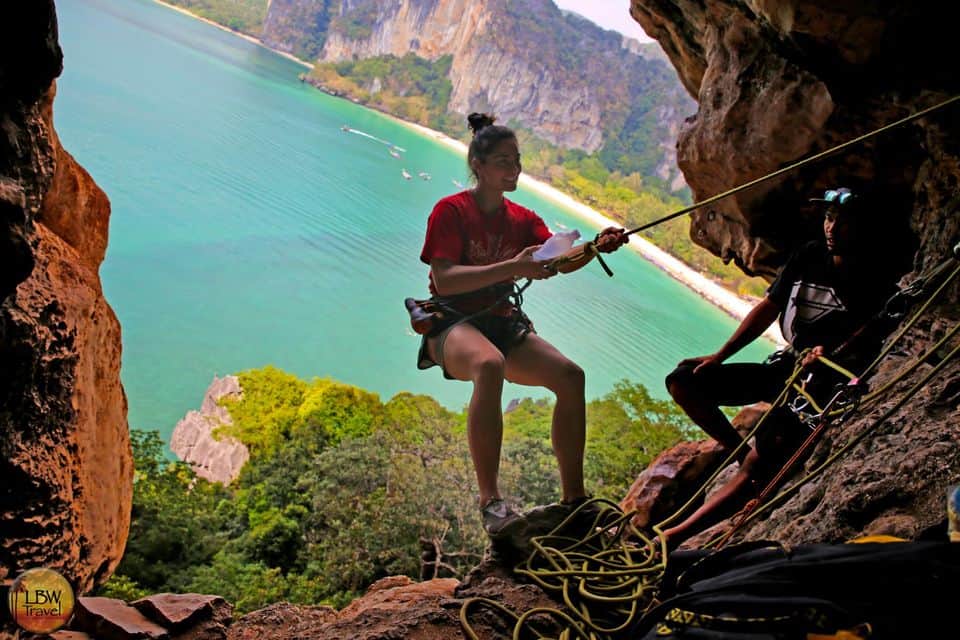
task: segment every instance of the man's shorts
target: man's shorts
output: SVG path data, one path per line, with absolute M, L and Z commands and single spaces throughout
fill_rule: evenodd
M 510 315 L 504 316 L 485 313 L 465 321 L 478 329 L 506 358 L 512 348 L 524 340 L 528 333 L 535 332 L 531 321 L 521 310 L 514 308 Z M 418 354 L 418 369 L 427 369 L 433 366 L 440 366 L 446 379 L 456 379 L 448 373 L 443 363 L 443 354 L 446 338 L 453 327 L 463 322 L 463 316 L 448 308 L 444 312 L 445 319 L 429 333 L 423 336 Z M 436 346 L 439 362 L 430 358 L 427 341 L 433 338 L 438 338 Z
M 741 406 L 761 401 L 774 402 L 783 390 L 787 380 L 793 373 L 795 361 L 793 357 L 780 353 L 772 355 L 765 363 L 737 363 L 723 364 L 703 369 L 697 374 L 693 373 L 695 366 L 687 365 L 678 366 L 665 380 L 667 388 L 676 383 L 714 406 Z M 752 474 L 757 481 L 764 482 L 773 477 L 805 440 L 810 431 L 789 409 L 782 407 L 771 411 L 756 435 L 756 448 L 758 459 Z

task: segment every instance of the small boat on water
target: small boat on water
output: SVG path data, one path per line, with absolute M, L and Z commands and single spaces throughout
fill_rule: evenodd
M 419 177 L 426 181 L 430 181 L 432 177 L 428 172 L 422 171 L 421 170 L 418 174 Z
M 452 179 L 453 184 L 457 187 L 461 189 L 465 188 L 464 187 L 464 184 L 458 180 L 456 179 Z
M 343 125 L 339 128 L 343 131 L 346 132 L 350 132 L 351 130 L 351 128 L 347 125 Z
M 396 158 L 400 158 L 400 154 L 392 148 L 388 149 L 388 153 L 393 157 Z
M 411 180 L 412 179 L 412 175 L 404 168 L 403 170 L 402 168 L 402 174 L 403 178 L 407 180 Z

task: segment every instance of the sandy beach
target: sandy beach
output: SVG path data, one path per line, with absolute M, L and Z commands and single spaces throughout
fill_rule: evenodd
M 736 319 L 743 319 L 750 310 L 754 303 L 736 294 L 695 270 L 642 237 L 633 235 L 628 246 L 648 261 L 705 299 Z M 543 196 L 571 210 L 595 230 L 621 225 L 601 213 L 553 187 L 523 173 L 520 178 L 521 184 Z M 153 0 L 159 4 L 204 22 L 222 30 L 235 35 L 295 62 L 308 69 L 313 69 L 313 64 L 287 53 L 269 47 L 255 37 L 235 31 L 183 8 L 160 0 Z M 447 146 L 466 156 L 467 148 L 465 144 L 443 133 L 380 111 L 385 116 L 404 126 L 414 130 Z M 786 344 L 776 324 L 763 335 L 780 345 Z

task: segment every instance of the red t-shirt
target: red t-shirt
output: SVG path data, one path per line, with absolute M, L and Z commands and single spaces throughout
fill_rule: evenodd
M 428 220 L 425 242 L 421 254 L 421 260 L 428 265 L 435 258 L 447 259 L 458 265 L 486 265 L 504 261 L 514 257 L 527 247 L 544 243 L 552 234 L 543 221 L 536 213 L 505 198 L 501 210 L 492 216 L 481 213 L 471 192 L 464 191 L 443 198 L 435 206 Z M 487 307 L 495 301 L 496 296 L 466 296 L 457 302 L 456 308 L 466 313 L 471 313 Z M 495 313 L 508 314 L 511 308 L 509 304 L 499 306 Z M 431 273 L 430 286 L 431 294 L 436 295 L 436 290 Z

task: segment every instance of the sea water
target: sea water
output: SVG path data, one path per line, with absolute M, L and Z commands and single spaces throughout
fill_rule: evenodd
M 54 109 L 56 127 L 64 145 L 92 175 L 112 201 L 109 245 L 101 273 L 106 297 L 120 319 L 123 340 L 122 379 L 129 401 L 130 427 L 159 430 L 165 439 L 186 411 L 197 408 L 212 378 L 270 364 L 305 378 L 330 377 L 374 391 L 385 400 L 402 390 L 432 395 L 451 409 L 461 410 L 469 398 L 470 384 L 444 380 L 438 368 L 418 372 L 414 362 L 420 339 L 410 329 L 403 298 L 427 296 L 427 267 L 418 260 L 431 205 L 468 181 L 462 154 L 377 112 L 325 94 L 297 80 L 304 67 L 241 38 L 148 0 L 57 0 L 64 65 Z M 607 259 L 617 276 L 609 279 L 595 263 L 575 273 L 534 283 L 525 294 L 525 307 L 539 333 L 585 369 L 588 399 L 604 395 L 621 378 L 644 383 L 656 397 L 666 397 L 662 380 L 680 358 L 714 352 L 733 331 L 737 323 L 631 251 L 621 250 Z M 522 187 L 509 197 L 537 211 L 554 230 L 579 229 L 586 238 L 597 231 L 562 207 Z M 506 385 L 503 399 L 549 395 L 542 389 Z M 739 357 L 758 360 L 774 348 L 772 343 L 758 341 Z

